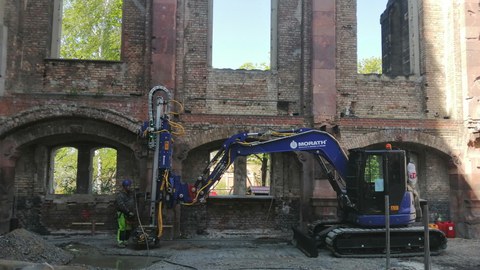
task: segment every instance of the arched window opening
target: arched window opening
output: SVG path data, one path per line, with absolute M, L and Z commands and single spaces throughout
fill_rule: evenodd
M 270 195 L 270 183 L 271 161 L 270 154 L 256 154 L 247 156 L 247 195 Z
M 117 150 L 112 148 L 99 148 L 94 150 L 92 154 L 92 177 L 91 175 L 92 183 L 92 194 L 112 194 L 115 192 L 115 188 L 117 168 Z
M 77 180 L 78 158 L 78 149 L 73 147 L 61 147 L 53 150 L 53 162 L 52 166 L 53 170 L 53 178 L 51 182 L 51 193 L 56 194 L 72 194 L 76 193 L 77 189 Z
M 245 195 L 271 195 L 270 189 L 271 161 L 270 154 L 256 154 L 245 157 L 237 157 L 237 161 L 245 160 L 245 162 L 238 162 L 235 165 L 232 163 L 222 176 L 221 178 L 210 192 L 210 196 L 221 196 L 236 195 L 240 196 Z M 217 151 L 212 151 L 210 154 L 210 160 L 214 157 Z
M 113 148 L 100 146 L 96 144 L 84 143 L 77 143 L 67 146 L 62 146 L 54 148 L 51 155 L 50 194 L 62 194 L 66 195 L 73 194 L 114 194 L 116 186 L 117 164 L 117 150 Z

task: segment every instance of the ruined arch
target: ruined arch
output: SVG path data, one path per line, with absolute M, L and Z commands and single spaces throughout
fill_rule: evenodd
M 88 138 L 100 141 L 107 144 L 112 143 L 116 145 L 123 145 L 133 149 L 137 143 L 136 134 L 120 126 L 105 121 L 74 116 L 60 116 L 27 123 L 18 127 L 11 131 L 6 133 L 3 139 L 6 141 L 14 141 L 17 148 L 51 138 L 63 137 L 57 143 L 82 140 Z
M 7 133 L 3 141 L 8 141 L 15 146 L 18 158 L 22 158 L 30 149 L 43 148 L 47 151 L 55 147 L 81 144 L 88 151 L 101 146 L 105 146 L 117 149 L 119 155 L 123 155 L 125 158 L 120 160 L 120 166 L 123 160 L 132 166 L 128 166 L 132 172 L 139 171 L 135 166 L 135 159 L 141 158 L 141 154 L 143 145 L 134 133 L 124 127 L 102 120 L 83 117 L 65 115 L 67 116 L 60 116 L 52 117 L 27 123 L 17 127 L 12 131 Z M 120 171 L 120 176 L 132 178 L 139 178 L 119 166 Z M 48 167 L 48 163 L 43 165 Z
M 113 197 L 106 195 L 95 195 L 89 194 L 89 187 L 82 186 L 82 193 L 69 198 L 49 195 L 48 183 L 50 174 L 50 161 L 52 149 L 59 146 L 79 145 L 83 147 L 85 161 L 90 162 L 91 150 L 103 146 L 117 149 L 117 182 L 124 178 L 128 178 L 136 180 L 141 189 L 145 184 L 146 166 L 144 144 L 136 135 L 136 131 L 139 126 L 134 120 L 111 110 L 103 110 L 92 108 L 72 106 L 61 106 L 52 110 L 37 108 L 20 113 L 5 121 L 0 128 L 0 149 L 9 153 L 11 157 L 7 163 L 4 159 L 0 164 L 0 171 L 12 172 L 2 178 L 2 183 L 11 188 L 2 191 L 2 206 L 0 210 L 7 217 L 0 222 L 3 231 L 8 230 L 8 225 L 14 192 L 18 206 L 18 215 L 22 217 L 21 225 L 34 231 L 40 231 L 71 226 L 73 220 L 61 219 L 62 215 L 56 212 L 56 206 L 49 205 L 48 214 L 40 214 L 48 201 L 54 200 L 53 205 L 63 205 L 68 201 L 72 212 L 87 210 L 98 213 L 98 220 L 108 219 L 113 215 L 108 211 L 114 211 L 111 206 Z M 83 178 L 89 178 L 90 170 L 89 163 L 83 163 Z M 22 212 L 23 205 L 31 205 L 35 211 L 29 210 L 28 215 Z M 93 207 L 88 204 L 99 199 L 103 197 L 99 203 L 107 206 Z M 15 193 L 13 187 L 17 187 Z
M 355 140 L 341 141 L 342 145 L 347 149 L 362 148 L 374 144 L 384 142 L 400 142 L 398 143 L 407 142 L 416 143 L 422 145 L 435 149 L 451 157 L 452 152 L 448 145 L 442 138 L 421 132 L 416 131 L 412 130 L 398 129 L 389 129 L 387 130 L 383 130 L 376 132 L 372 132 L 355 138 Z
M 464 201 L 468 194 L 470 189 L 464 180 L 464 176 L 458 168 L 462 166 L 460 158 L 453 150 L 451 144 L 443 138 L 428 134 L 412 130 L 398 129 L 390 129 L 369 133 L 358 137 L 345 143 L 348 149 L 361 148 L 388 142 L 398 143 L 399 147 L 417 155 L 417 173 L 419 181 L 420 193 L 421 198 L 427 200 L 429 205 L 430 217 L 434 218 L 443 217 L 454 221 L 462 225 L 464 217 L 461 214 Z M 459 233 L 465 233 L 462 229 Z
M 195 136 L 189 136 L 190 141 L 184 141 L 185 149 L 184 147 L 185 152 L 183 156 L 181 167 L 179 165 L 182 175 L 182 179 L 188 182 L 193 182 L 203 171 L 210 160 L 210 153 L 211 151 L 220 149 L 222 142 L 238 133 L 247 132 L 265 131 L 265 129 L 260 129 L 257 127 L 246 127 L 241 128 L 237 127 L 226 127 L 199 132 L 195 132 Z M 301 166 L 298 156 L 292 150 L 292 153 L 273 153 L 276 157 L 271 160 L 275 160 L 277 165 L 272 165 L 272 171 L 274 166 L 277 166 L 276 178 L 275 182 L 280 186 L 286 189 L 290 188 L 290 182 L 297 193 L 300 174 L 297 169 Z M 289 183 L 282 186 L 283 177 L 284 173 L 288 175 Z M 178 148 L 176 144 L 174 153 Z M 176 143 L 183 147 L 182 143 Z M 291 170 L 287 168 L 296 168 Z
M 110 109 L 102 109 L 83 106 L 79 106 L 70 104 L 62 104 L 55 108 L 45 107 L 34 107 L 28 110 L 21 112 L 6 119 L 0 126 L 0 139 L 9 133 L 30 123 L 46 121 L 50 119 L 62 118 L 66 118 L 70 117 L 75 118 L 87 118 L 95 120 L 102 121 L 116 125 L 135 133 L 140 125 L 140 122 L 121 113 Z

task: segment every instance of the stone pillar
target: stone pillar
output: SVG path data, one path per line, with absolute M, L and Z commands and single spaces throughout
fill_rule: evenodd
M 272 153 L 271 156 L 271 163 L 272 168 L 271 175 L 271 183 L 272 187 L 271 190 L 275 197 L 281 198 L 286 196 L 285 185 L 284 178 L 283 153 Z
M 19 155 L 16 144 L 12 141 L 3 140 L 5 141 L 0 141 L 0 234 L 6 233 L 10 231 L 10 224 L 12 216 L 12 210 L 14 198 L 15 171 L 16 161 Z
M 175 84 L 176 38 L 176 25 L 177 1 L 173 0 L 154 0 L 152 4 L 152 37 L 152 60 L 151 71 L 152 85 L 156 85 L 160 84 L 165 86 L 170 89 L 175 89 Z
M 234 162 L 234 185 L 233 194 L 238 195 L 244 195 L 246 194 L 246 190 L 247 168 L 247 164 L 246 162 L 247 158 L 242 156 L 238 156 Z
M 8 29 L 6 25 L 4 24 L 5 10 L 5 0 L 0 0 L 0 96 L 3 96 L 5 93 L 5 79 L 7 59 L 7 43 Z
M 134 181 L 134 186 L 139 188 L 139 182 L 138 184 L 134 172 L 135 168 L 133 168 L 134 163 L 132 162 L 132 158 L 134 158 L 134 154 L 127 149 L 123 147 L 119 147 L 117 150 L 117 181 L 119 185 L 125 179 L 130 179 Z M 151 181 L 152 176 L 151 173 L 151 168 L 149 168 L 149 177 L 148 181 Z M 151 159 L 152 164 L 153 162 L 153 155 Z M 147 190 L 150 191 L 150 185 Z M 153 166 L 150 163 L 149 166 Z
M 312 208 L 311 199 L 313 195 L 314 166 L 314 161 L 312 156 L 306 153 L 298 153 L 298 157 L 302 164 L 302 173 L 303 171 L 302 178 L 300 184 L 300 221 L 303 226 L 305 222 L 311 221 L 312 215 Z
M 477 0 L 465 0 L 462 18 L 465 18 L 465 35 L 464 33 L 465 46 L 462 54 L 464 70 L 459 70 L 465 76 L 467 91 L 466 96 L 473 98 L 468 103 L 468 115 L 477 120 L 480 116 L 480 103 L 473 100 L 477 100 L 480 95 L 480 80 L 479 76 L 480 72 L 480 46 L 478 46 L 479 41 L 478 39 L 480 31 L 480 16 L 478 12 L 479 4 Z
M 312 84 L 313 88 L 312 113 L 314 117 L 314 122 L 317 123 L 327 122 L 334 119 L 336 114 L 336 97 L 337 93 L 336 84 L 336 43 L 335 0 L 314 0 L 312 3 L 313 7 L 312 28 Z
M 76 194 L 88 194 L 90 187 L 90 171 L 91 151 L 91 147 L 87 145 L 78 145 L 78 164 L 77 171 Z
M 35 147 L 34 158 L 35 163 L 34 165 L 36 168 L 34 178 L 34 183 L 33 192 L 35 195 L 40 194 L 45 194 L 48 190 L 48 185 L 47 187 L 48 182 L 49 156 L 49 148 L 44 145 L 38 145 Z
M 153 160 L 148 155 L 146 144 L 136 143 L 133 146 L 133 158 L 135 159 L 134 163 L 138 171 L 138 179 L 136 185 L 141 192 L 151 192 L 151 187 L 150 183 L 152 179 L 152 171 L 151 164 L 150 160 Z M 119 165 L 119 159 L 117 158 L 117 172 Z M 120 157 L 119 152 L 117 148 L 117 157 Z M 117 173 L 117 181 L 120 180 Z

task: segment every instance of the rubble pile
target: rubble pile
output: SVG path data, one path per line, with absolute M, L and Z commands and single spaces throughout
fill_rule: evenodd
M 66 251 L 44 240 L 41 236 L 23 229 L 17 229 L 9 233 L 0 236 L 0 259 L 31 262 L 55 264 L 62 265 L 66 264 L 72 260 L 74 256 Z

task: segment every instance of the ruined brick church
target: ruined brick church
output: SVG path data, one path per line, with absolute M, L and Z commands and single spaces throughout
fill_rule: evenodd
M 480 1 L 390 0 L 379 20 L 382 26 L 382 74 L 357 74 L 357 4 L 355 0 L 271 0 L 270 70 L 219 69 L 212 66 L 212 18 L 213 0 L 124 0 L 122 8 L 121 47 L 120 60 L 65 59 L 59 56 L 62 0 L 0 0 L 0 235 L 17 226 L 41 233 L 63 230 L 90 229 L 75 224 L 97 222 L 100 230 L 115 228 L 113 194 L 93 194 L 92 189 L 92 151 L 106 147 L 117 150 L 116 184 L 128 177 L 141 192 L 149 189 L 152 169 L 152 154 L 138 134 L 138 128 L 148 117 L 148 91 L 157 84 L 167 87 L 184 109 L 175 120 L 184 127 L 184 135 L 174 139 L 174 169 L 186 182 L 194 180 L 208 162 L 211 152 L 225 139 L 238 132 L 273 130 L 307 127 L 326 130 L 335 135 L 345 149 L 382 147 L 387 143 L 411 152 L 416 161 L 421 197 L 428 200 L 431 217 L 454 221 L 459 237 L 480 238 L 480 56 Z M 177 233 L 185 234 L 207 229 L 255 229 L 286 230 L 302 221 L 334 218 L 337 212 L 335 193 L 310 159 L 290 153 L 271 154 L 271 177 L 268 196 L 246 196 L 245 159 L 235 164 L 234 192 L 229 196 L 211 197 L 205 206 L 193 208 L 179 206 L 172 221 Z M 53 152 L 62 147 L 74 147 L 78 152 L 75 194 L 57 194 L 53 187 Z

